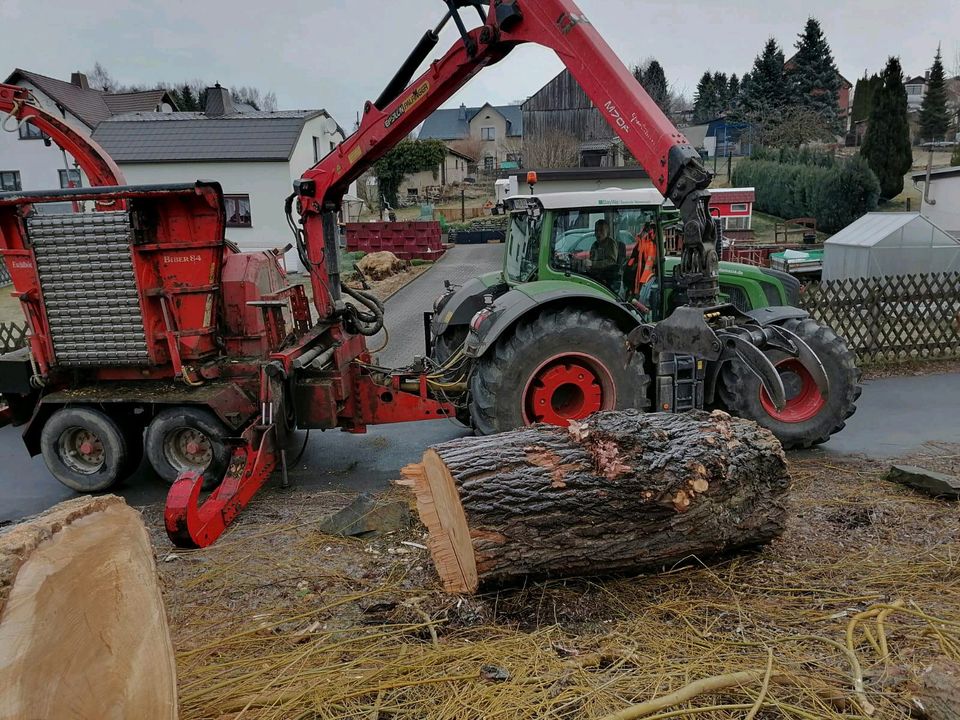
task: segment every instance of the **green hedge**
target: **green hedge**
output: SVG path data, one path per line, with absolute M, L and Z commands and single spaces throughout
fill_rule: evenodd
M 828 232 L 836 232 L 877 207 L 880 194 L 879 181 L 862 159 L 858 158 L 843 161 L 830 159 L 829 163 L 812 154 L 803 158 L 790 158 L 801 162 L 778 162 L 772 159 L 745 159 L 736 166 L 732 175 L 732 185 L 739 187 L 754 187 L 756 191 L 755 209 L 783 218 L 812 217 L 817 219 L 818 229 Z

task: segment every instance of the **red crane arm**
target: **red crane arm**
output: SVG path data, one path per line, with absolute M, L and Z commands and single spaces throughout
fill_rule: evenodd
M 94 141 L 73 129 L 69 124 L 42 109 L 32 95 L 29 89 L 14 85 L 0 83 L 0 120 L 3 124 L 3 130 L 10 129 L 8 124 L 14 120 L 21 122 L 28 120 L 36 127 L 47 134 L 57 145 L 69 153 L 77 162 L 86 175 L 92 186 L 112 186 L 125 184 L 123 173 L 108 154 Z
M 335 213 L 348 186 L 484 67 L 499 61 L 520 43 L 534 43 L 553 49 L 659 189 L 677 205 L 685 222 L 685 252 L 681 265 L 690 283 L 707 280 L 706 300 L 715 299 L 715 253 L 711 249 L 714 230 L 707 209 L 709 176 L 696 152 L 635 79 L 572 0 L 446 0 L 449 10 L 444 22 L 453 16 L 461 32 L 461 38 L 440 60 L 435 60 L 421 76 L 410 83 L 411 74 L 437 43 L 437 31 L 428 32 L 377 102 L 366 102 L 359 130 L 305 173 L 297 184 L 306 243 L 305 253 L 313 276 L 315 302 L 322 317 L 338 310 L 339 280 L 335 263 L 324 259 L 335 257 Z M 467 32 L 458 13 L 459 8 L 476 7 L 484 19 L 482 26 Z M 701 300 L 694 287 L 687 293 L 693 303 Z

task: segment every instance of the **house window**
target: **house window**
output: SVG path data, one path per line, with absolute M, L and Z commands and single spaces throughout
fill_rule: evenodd
M 723 220 L 725 230 L 746 230 L 750 229 L 750 218 L 746 216 L 739 217 L 725 217 Z
M 313 136 L 312 140 L 314 161 L 315 163 L 319 161 L 322 156 L 320 150 L 321 146 L 319 137 Z
M 731 212 L 737 213 L 748 212 L 748 205 L 745 203 L 735 203 L 730 206 Z
M 22 189 L 21 184 L 20 171 L 0 171 L 0 191 L 19 191 Z
M 42 131 L 31 123 L 27 122 L 24 122 L 19 125 L 19 139 L 26 140 L 45 139 L 45 135 Z
M 60 187 L 65 189 L 68 188 L 77 188 L 82 187 L 82 180 L 80 171 L 76 169 L 67 170 L 61 169 L 57 172 L 59 173 Z
M 496 127 L 481 127 L 481 140 L 486 141 L 492 141 L 496 140 Z
M 486 156 L 484 159 L 484 171 L 490 171 L 494 170 L 495 162 L 495 158 L 492 156 Z
M 411 198 L 415 198 L 417 197 L 419 192 L 418 189 L 419 188 L 411 187 L 407 189 L 407 196 Z
M 252 227 L 249 195 L 225 195 L 224 200 L 226 212 L 227 227 Z

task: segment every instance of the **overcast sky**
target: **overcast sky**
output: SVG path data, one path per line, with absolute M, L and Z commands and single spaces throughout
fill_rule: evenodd
M 136 1 L 98 0 L 68 3 L 52 0 L 0 0 L 0 72 L 5 76 L 14 66 L 66 79 L 74 69 L 88 70 L 99 60 L 120 83 L 141 84 L 198 78 L 227 85 L 251 85 L 276 92 L 281 109 L 325 107 L 348 132 L 364 100 L 375 98 L 424 31 L 442 16 L 441 0 L 276 0 L 272 2 L 241 0 L 144 0 Z M 942 43 L 947 71 L 955 73 L 960 42 L 960 0 L 811 0 L 785 3 L 780 0 L 580 0 L 579 6 L 626 64 L 634 64 L 651 55 L 659 60 L 676 88 L 692 98 L 698 77 L 707 69 L 744 74 L 769 35 L 775 37 L 789 55 L 808 15 L 820 18 L 840 71 L 853 82 L 866 70 L 879 71 L 890 53 L 900 56 L 907 75 L 919 74 L 929 66 L 938 43 Z M 508 103 L 526 98 L 563 68 L 554 55 L 543 48 L 522 47 L 501 64 L 478 75 L 446 106 Z M 452 24 L 445 32 L 436 54 L 441 55 L 456 38 Z

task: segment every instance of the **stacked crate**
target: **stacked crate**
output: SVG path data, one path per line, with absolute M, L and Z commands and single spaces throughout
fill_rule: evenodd
M 439 223 L 431 221 L 402 222 L 349 223 L 345 227 L 347 250 L 369 252 L 390 251 L 399 258 L 407 260 L 415 259 L 433 261 L 439 259 L 444 251 Z

